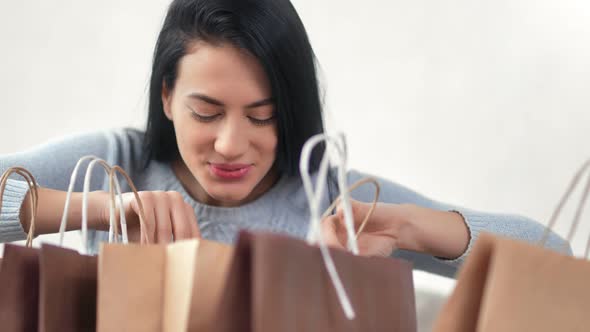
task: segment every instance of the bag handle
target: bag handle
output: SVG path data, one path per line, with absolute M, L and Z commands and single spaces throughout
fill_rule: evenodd
M 346 143 L 343 133 L 333 137 L 326 134 L 319 134 L 312 137 L 304 144 L 301 155 L 300 164 L 300 171 L 303 184 L 309 204 L 310 212 L 310 225 L 307 237 L 308 243 L 313 244 L 319 241 L 321 219 L 319 210 L 325 190 L 330 160 L 328 148 L 333 147 L 337 154 L 336 164 L 338 165 L 337 182 L 340 189 L 346 228 L 348 235 L 348 248 L 354 255 L 358 254 L 358 247 L 354 237 L 354 225 L 351 206 L 350 207 L 349 192 L 346 188 L 347 184 L 346 175 Z M 321 160 L 316 181 L 317 185 L 315 191 L 313 186 L 309 169 L 309 162 L 313 149 L 322 142 L 326 143 L 324 154 Z
M 354 190 L 362 185 L 369 183 L 375 185 L 375 193 L 373 201 L 371 206 L 369 210 L 361 223 L 355 235 L 356 240 L 360 234 L 365 228 L 366 224 L 373 214 L 379 199 L 380 191 L 380 186 L 376 179 L 370 177 L 366 177 L 357 181 L 348 188 L 348 192 L 350 193 Z M 323 220 L 332 213 L 332 212 L 340 202 L 342 195 L 339 195 L 325 211 L 322 215 L 321 219 Z
M 337 153 L 338 177 L 338 184 L 341 194 L 345 220 L 345 225 L 348 236 L 348 248 L 354 255 L 358 254 L 358 246 L 354 232 L 354 225 L 351 207 L 349 197 L 349 192 L 346 187 L 346 174 L 347 151 L 345 138 L 343 134 L 338 134 L 335 138 L 326 134 L 317 134 L 307 140 L 302 149 L 300 163 L 300 172 L 310 211 L 310 224 L 307 239 L 308 244 L 314 244 L 318 242 L 325 266 L 329 275 L 345 315 L 350 320 L 355 319 L 355 313 L 349 298 L 344 288 L 326 243 L 322 235 L 320 210 L 319 210 L 323 195 L 327 178 L 329 163 L 330 160 L 329 147 L 333 147 Z M 321 160 L 316 181 L 317 185 L 314 191 L 311 176 L 309 170 L 309 162 L 313 149 L 322 142 L 326 143 L 324 154 Z
M 30 199 L 32 209 L 31 213 L 31 217 L 28 234 L 27 233 L 26 246 L 28 247 L 32 247 L 32 242 L 34 238 L 35 224 L 37 215 L 38 201 L 38 186 L 36 181 L 33 175 L 26 169 L 22 167 L 10 167 L 4 172 L 0 178 L 0 213 L 2 205 L 1 203 L 2 199 L 8 179 L 14 172 L 24 178 L 27 183 L 29 187 L 30 193 L 29 197 Z
M 572 193 L 579 183 L 585 173 L 590 167 L 590 160 L 587 160 L 578 170 L 570 182 L 565 192 L 562 196 L 558 204 L 554 210 L 548 223 L 540 243 L 543 247 L 545 245 L 551 231 L 555 225 L 557 220 L 559 217 L 564 206 L 569 200 Z M 590 192 L 590 174 L 589 176 L 581 197 L 578 203 L 573 221 L 566 238 L 566 245 L 571 242 L 575 234 L 584 210 L 584 207 Z M 584 257 L 587 258 L 590 252 L 590 237 L 587 242 Z
M 68 213 L 72 195 L 77 177 L 78 172 L 83 163 L 90 160 L 84 179 L 84 187 L 82 201 L 82 219 L 81 223 L 82 243 L 81 253 L 86 254 L 88 253 L 87 228 L 88 223 L 87 220 L 88 194 L 90 186 L 90 178 L 94 167 L 97 164 L 101 165 L 107 175 L 111 168 L 104 160 L 90 154 L 79 159 L 71 175 L 65 202 L 59 231 L 60 235 L 59 245 L 63 245 L 63 241 L 68 219 Z M 110 211 L 109 242 L 116 242 L 119 238 L 114 236 L 114 228 L 117 228 L 114 216 L 115 216 L 114 211 Z M 121 193 L 120 187 L 117 182 L 116 189 L 119 194 Z M 122 198 L 120 198 L 121 201 L 120 208 L 122 212 L 123 210 Z M 127 243 L 127 238 L 123 237 L 123 243 Z
M 118 186 L 117 173 L 121 174 L 125 179 L 132 191 L 138 205 L 139 211 L 140 226 L 141 232 L 141 236 L 145 244 L 149 244 L 150 243 L 148 234 L 147 233 L 148 230 L 145 223 L 146 220 L 145 215 L 145 211 L 141 199 L 135 186 L 133 182 L 127 173 L 120 166 L 116 165 L 110 169 L 109 174 L 109 183 L 111 203 L 111 210 L 114 214 L 115 198 L 115 194 L 112 189 L 113 185 Z M 127 227 L 124 216 L 124 212 L 122 208 L 123 204 L 121 198 L 119 202 L 121 208 L 120 212 L 121 218 L 121 223 L 123 235 L 125 238 L 127 235 Z M 121 195 L 119 189 L 119 198 Z M 115 231 L 117 230 L 115 227 Z

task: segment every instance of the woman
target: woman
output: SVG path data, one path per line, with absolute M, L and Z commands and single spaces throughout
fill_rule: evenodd
M 33 173 L 42 187 L 36 229 L 39 234 L 58 231 L 69 176 L 77 160 L 84 155 L 96 155 L 127 170 L 138 188 L 145 208 L 150 242 L 163 242 L 201 236 L 223 242 L 232 242 L 240 229 L 267 230 L 303 237 L 307 233 L 309 214 L 304 192 L 297 169 L 301 148 L 308 138 L 323 131 L 322 112 L 313 52 L 304 28 L 292 4 L 286 0 L 175 0 L 171 4 L 155 48 L 150 86 L 148 124 L 145 132 L 128 129 L 86 134 L 53 142 L 29 151 L 1 157 L 2 171 L 9 166 L 22 165 Z M 394 253 L 413 261 L 417 268 L 452 277 L 481 231 L 533 241 L 540 239 L 544 229 L 539 223 L 517 216 L 485 214 L 433 201 L 392 182 L 381 180 L 380 204 L 359 239 L 360 254 L 388 256 Z M 27 189 L 23 182 L 10 180 L 0 218 L 0 241 L 24 239 L 31 210 L 26 199 Z M 104 230 L 108 228 L 108 196 L 103 189 L 90 194 L 89 224 L 94 230 L 93 245 L 106 238 Z M 342 214 L 338 213 L 324 221 L 325 236 L 331 245 L 343 247 Z M 359 222 L 367 210 L 372 197 L 372 188 L 361 188 L 353 194 L 355 222 Z M 131 231 L 138 238 L 137 206 L 130 194 L 126 194 L 124 206 Z M 80 194 L 75 194 L 70 212 L 70 220 L 80 220 Z M 329 179 L 329 191 L 323 201 L 325 208 L 336 195 L 334 181 Z M 562 248 L 563 241 L 553 234 L 547 244 L 551 248 Z M 351 170 L 347 176 L 351 184 L 366 175 Z M 313 171 L 318 165 L 319 152 L 311 161 Z M 94 181 L 104 184 L 104 175 L 97 173 Z M 70 222 L 69 229 L 80 228 Z

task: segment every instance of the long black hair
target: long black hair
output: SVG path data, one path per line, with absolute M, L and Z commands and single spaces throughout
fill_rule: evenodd
M 165 116 L 161 97 L 164 84 L 171 91 L 175 86 L 179 61 L 188 53 L 195 41 L 203 41 L 214 45 L 228 43 L 251 54 L 259 61 L 269 80 L 276 109 L 278 132 L 278 142 L 275 166 L 281 174 L 297 175 L 301 150 L 306 140 L 316 134 L 323 132 L 322 105 L 317 76 L 315 56 L 304 27 L 293 5 L 287 0 L 174 0 L 170 5 L 154 51 L 149 93 L 149 111 L 144 143 L 146 155 L 145 168 L 151 160 L 172 161 L 180 157 L 173 125 Z M 316 149 L 311 161 L 311 169 L 316 170 L 324 147 Z

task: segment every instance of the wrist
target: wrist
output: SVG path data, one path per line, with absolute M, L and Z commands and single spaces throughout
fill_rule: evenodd
M 420 220 L 421 220 L 420 213 L 421 215 L 420 207 L 412 204 L 399 204 L 398 207 L 402 213 L 398 213 L 399 219 L 397 222 L 398 226 L 394 233 L 397 234 L 397 245 L 398 249 L 420 252 L 425 252 L 425 249 L 423 237 L 421 233 Z
M 33 208 L 31 204 L 30 197 L 31 193 L 30 190 L 28 190 L 23 200 L 20 210 L 19 215 L 19 219 L 21 224 L 24 231 L 24 232 L 28 234 L 30 227 L 30 219 L 32 214 L 32 210 Z
M 94 191 L 89 193 L 88 198 L 88 228 L 96 230 L 108 230 L 110 221 L 110 197 L 108 192 L 100 191 Z
M 438 257 L 448 259 L 454 259 L 460 257 L 465 251 L 469 242 L 469 230 L 465 221 L 459 213 L 448 211 L 441 211 L 422 207 L 415 205 L 406 205 L 406 234 L 400 234 L 400 249 L 405 249 L 428 254 Z

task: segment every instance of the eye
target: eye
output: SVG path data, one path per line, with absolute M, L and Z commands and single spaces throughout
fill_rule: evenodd
M 273 115 L 269 118 L 263 119 L 256 118 L 251 116 L 248 116 L 248 118 L 251 122 L 253 124 L 257 126 L 264 126 L 272 124 L 274 124 L 276 117 L 277 116 Z
M 201 122 L 206 123 L 211 122 L 215 120 L 223 114 L 219 113 L 211 115 L 202 115 L 192 109 L 190 109 L 191 115 L 194 118 L 198 121 Z

